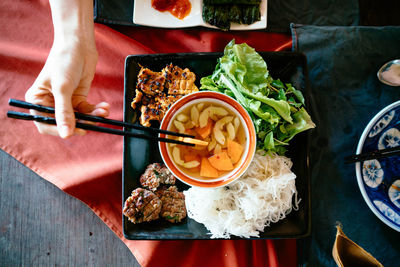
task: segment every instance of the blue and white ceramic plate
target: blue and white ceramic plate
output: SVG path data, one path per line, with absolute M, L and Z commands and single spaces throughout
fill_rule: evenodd
M 359 187 L 364 198 L 369 207 L 379 219 L 392 228 L 400 232 L 400 156 L 393 156 L 385 158 L 369 160 L 356 163 L 356 173 Z M 380 111 L 369 123 L 365 129 L 360 139 L 357 149 L 357 154 L 382 149 L 393 147 L 400 146 L 400 101 L 397 101 Z

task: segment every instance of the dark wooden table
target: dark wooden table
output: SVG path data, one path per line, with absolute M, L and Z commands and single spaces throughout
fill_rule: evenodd
M 0 266 L 57 266 L 140 266 L 125 244 L 82 202 L 68 195 L 36 174 L 0 149 Z

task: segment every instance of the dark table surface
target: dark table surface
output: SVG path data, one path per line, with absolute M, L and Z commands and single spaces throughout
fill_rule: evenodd
M 44 266 L 67 265 L 71 264 L 75 266 L 140 266 L 132 254 L 122 241 L 82 202 L 66 194 L 55 186 L 42 178 L 0 149 L 0 266 Z
M 362 196 L 358 185 L 354 164 L 345 164 L 344 157 L 355 153 L 361 135 L 369 121 L 382 109 L 400 99 L 400 87 L 393 87 L 380 83 L 376 74 L 382 65 L 392 59 L 400 58 L 400 26 L 370 27 L 351 26 L 345 27 L 299 25 L 292 25 L 293 43 L 294 50 L 303 53 L 307 56 L 311 96 L 308 100 L 311 107 L 311 116 L 317 126 L 312 132 L 310 146 L 312 234 L 302 244 L 305 251 L 301 254 L 310 266 L 335 266 L 332 257 L 332 247 L 335 240 L 336 224 L 341 224 L 346 235 L 374 256 L 385 266 L 398 266 L 400 252 L 399 233 L 383 223 L 368 207 Z M 384 180 L 389 182 L 389 177 Z
M 124 244 L 85 204 L 66 194 L 50 183 L 46 181 L 0 149 L 0 266 L 36 266 L 64 264 L 72 264 L 78 266 L 139 266 L 135 258 Z M 400 17 L 396 14 L 400 1 L 380 1 L 378 7 L 374 0 L 353 0 L 329 1 L 284 1 L 270 0 L 269 5 L 269 30 L 289 30 L 289 22 L 319 25 L 338 25 L 342 26 L 359 25 L 400 25 Z M 98 2 L 108 2 L 103 0 Z

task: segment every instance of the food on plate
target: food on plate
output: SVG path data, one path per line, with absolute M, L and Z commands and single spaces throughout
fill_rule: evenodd
M 297 197 L 296 182 L 296 175 L 291 171 L 292 163 L 290 159 L 284 156 L 289 143 L 297 133 L 316 127 L 305 109 L 304 96 L 293 85 L 271 77 L 265 61 L 254 49 L 245 44 L 235 44 L 234 39 L 226 46 L 223 57 L 219 58 L 214 73 L 201 79 L 201 90 L 211 90 L 226 94 L 236 99 L 248 112 L 256 129 L 257 141 L 257 150 L 249 167 L 240 178 L 223 187 L 213 188 L 192 187 L 183 192 L 178 192 L 173 175 L 169 172 L 163 164 L 151 164 L 140 178 L 140 182 L 146 191 L 146 196 L 155 203 L 154 213 L 147 212 L 146 218 L 162 218 L 173 223 L 181 222 L 186 216 L 204 225 L 210 232 L 212 238 L 230 238 L 232 235 L 245 238 L 258 237 L 263 230 L 271 224 L 283 219 L 293 210 L 298 210 L 300 201 Z M 198 181 L 214 182 L 227 174 L 235 174 L 233 170 L 243 163 L 244 156 L 248 151 L 246 125 L 242 117 L 234 110 L 217 100 L 209 98 L 205 100 L 193 99 L 173 114 L 167 129 L 192 135 L 201 142 L 192 147 L 175 144 L 165 144 L 170 158 L 180 171 Z M 139 73 L 135 99 L 132 102 L 132 107 L 142 111 L 141 123 L 144 125 L 152 120 L 161 120 L 169 107 L 181 96 L 198 91 L 195 83 L 195 74 L 188 70 L 170 64 L 158 73 L 143 67 Z M 131 222 L 140 222 L 143 208 L 129 213 L 124 210 L 124 215 L 136 218 Z M 127 199 L 125 207 L 132 207 L 136 200 L 132 196 Z
M 138 75 L 138 82 L 136 88 L 140 91 L 146 94 L 151 96 L 156 95 L 163 93 L 164 89 L 165 79 L 164 75 L 162 75 L 162 73 L 152 71 L 147 68 L 141 68 L 141 69 Z
M 229 171 L 233 169 L 234 167 L 231 159 L 226 152 L 227 151 L 222 151 L 220 152 L 215 154 L 209 157 L 208 160 L 210 162 L 211 166 L 220 171 Z
M 278 79 L 273 79 L 269 73 L 266 62 L 255 50 L 246 44 L 236 44 L 233 39 L 225 48 L 223 56 L 218 59 L 218 63 L 213 74 L 207 77 L 201 78 L 201 90 L 211 90 L 224 93 L 236 99 L 249 113 L 253 121 L 257 134 L 257 148 L 273 152 L 283 155 L 285 152 L 290 140 L 297 134 L 301 132 L 316 127 L 305 109 L 304 97 L 301 92 L 289 83 L 284 83 Z
M 238 143 L 234 141 L 230 140 L 228 140 L 227 143 L 227 151 L 228 155 L 232 161 L 233 164 L 237 163 L 239 160 L 243 152 L 243 147 Z
M 198 145 L 191 147 L 181 145 L 171 144 L 167 145 L 173 162 L 184 172 L 189 175 L 201 179 L 207 179 L 220 177 L 233 170 L 242 157 L 246 140 L 246 136 L 244 128 L 238 116 L 228 108 L 221 105 L 217 102 L 202 101 L 189 104 L 180 111 L 176 115 L 172 120 L 170 130 L 193 135 L 199 140 L 204 141 L 204 144 Z
M 261 19 L 260 6 L 261 0 L 203 0 L 203 5 L 202 16 L 204 21 L 212 25 L 224 30 L 230 30 L 231 23 L 246 24 L 253 24 Z
M 228 238 L 232 235 L 245 238 L 258 237 L 260 232 L 266 227 L 284 218 L 294 209 L 298 209 L 299 200 L 297 194 L 295 182 L 296 176 L 291 170 L 292 164 L 291 160 L 283 155 L 290 140 L 298 133 L 316 127 L 304 107 L 304 98 L 301 92 L 288 83 L 284 83 L 271 77 L 268 71 L 266 63 L 257 52 L 246 44 L 237 45 L 232 41 L 225 47 L 224 56 L 220 58 L 213 74 L 201 79 L 201 90 L 211 90 L 224 93 L 236 99 L 249 113 L 256 128 L 258 149 L 255 154 L 252 162 L 246 172 L 238 179 L 227 186 L 219 188 L 199 188 L 193 187 L 185 191 L 187 212 L 189 217 L 203 224 L 210 232 L 212 238 Z M 231 169 L 227 157 L 233 166 L 243 152 L 241 143 L 230 138 L 238 124 L 234 120 L 226 119 L 220 123 L 226 126 L 224 135 L 214 135 L 215 142 L 210 141 L 209 145 L 218 150 L 202 171 L 212 177 L 224 169 Z M 225 147 L 221 147 L 218 140 L 228 139 Z
M 133 191 L 131 195 L 125 202 L 123 210 L 123 214 L 133 223 L 148 222 L 159 218 L 159 215 L 162 207 L 162 203 L 160 199 L 151 191 L 142 188 L 138 188 Z
M 204 157 L 201 159 L 200 176 L 204 177 L 215 178 L 216 178 L 220 175 L 219 174 L 218 170 L 214 168 L 206 157 Z
M 182 69 L 169 63 L 162 71 L 163 76 L 166 78 L 166 87 L 168 90 L 168 94 L 173 95 L 185 95 L 198 90 L 198 89 L 194 83 L 196 78 L 195 74 L 188 69 Z
M 157 163 L 153 163 L 153 164 L 148 165 L 144 173 L 141 175 L 140 180 L 141 185 L 146 188 L 152 191 L 154 191 L 161 185 L 174 185 L 176 179 L 173 175 L 164 164 Z
M 136 188 L 126 200 L 124 204 L 123 213 L 133 224 L 152 221 L 161 217 L 173 223 L 180 223 L 186 216 L 185 197 L 183 193 L 178 191 L 177 187 L 174 186 L 176 179 L 169 171 L 164 164 L 158 163 L 153 163 L 148 165 L 144 173 L 141 175 L 140 180 L 141 185 L 147 188 Z
M 143 126 L 151 126 L 151 121 L 161 121 L 169 107 L 184 95 L 199 91 L 195 83 L 196 75 L 188 69 L 181 69 L 180 67 L 169 64 L 160 72 L 155 72 L 143 66 L 138 74 L 134 100 L 130 103 L 133 109 L 138 109 L 141 111 L 140 122 Z
M 181 222 L 186 216 L 185 195 L 181 192 L 179 192 L 176 186 L 171 186 L 168 188 L 162 188 L 156 191 L 156 195 L 158 196 L 162 203 L 162 207 L 161 209 L 160 216 L 170 222 L 175 223 Z
M 189 0 L 151 0 L 151 4 L 153 8 L 161 12 L 169 11 L 171 14 L 179 19 L 183 19 L 188 15 L 190 14 L 191 8 L 191 4 Z
M 206 189 L 193 187 L 185 191 L 187 212 L 189 217 L 205 225 L 211 234 L 211 238 L 228 238 L 232 235 L 246 238 L 259 236 L 259 232 L 263 231 L 265 227 L 286 217 L 293 209 L 298 209 L 297 193 L 295 183 L 296 176 L 291 170 L 292 163 L 290 159 L 285 157 L 274 154 L 267 154 L 261 150 L 257 151 L 249 168 L 242 177 L 228 186 L 217 188 Z

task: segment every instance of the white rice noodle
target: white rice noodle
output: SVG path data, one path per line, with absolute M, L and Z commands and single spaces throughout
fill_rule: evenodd
M 265 227 L 282 219 L 294 209 L 298 208 L 297 192 L 295 185 L 295 180 L 296 176 L 291 170 L 292 163 L 290 159 L 282 156 L 274 155 L 265 155 L 265 152 L 257 151 L 249 168 L 245 174 L 238 180 L 226 187 L 212 189 L 208 189 L 193 187 L 184 192 L 186 199 L 186 205 L 189 217 L 200 223 L 204 224 L 211 234 L 211 238 L 228 238 L 232 235 L 248 238 L 251 237 L 259 237 L 259 232 L 264 230 Z M 294 206 L 292 204 L 293 195 L 295 195 Z

